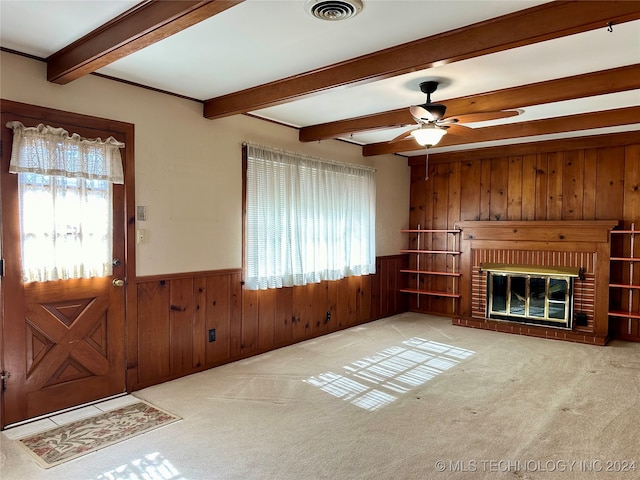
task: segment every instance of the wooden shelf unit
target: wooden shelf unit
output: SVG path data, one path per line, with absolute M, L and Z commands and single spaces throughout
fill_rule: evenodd
M 628 241 L 629 256 L 619 257 L 610 256 L 610 262 L 620 262 L 622 265 L 621 271 L 622 279 L 611 279 L 609 285 L 610 290 L 615 289 L 620 289 L 626 292 L 626 297 L 622 296 L 620 307 L 623 307 L 626 299 L 626 309 L 615 310 L 609 309 L 608 315 L 614 317 L 627 319 L 627 334 L 631 335 L 633 331 L 633 322 L 640 319 L 640 297 L 633 292 L 640 291 L 640 280 L 636 271 L 640 266 L 636 266 L 634 262 L 640 262 L 640 256 L 635 253 L 636 246 L 635 243 L 637 235 L 640 235 L 640 230 L 635 230 L 635 225 L 633 222 L 629 230 L 611 230 L 611 235 L 622 235 L 626 236 L 625 240 Z M 628 277 L 625 284 L 624 277 L 625 273 Z M 622 269 L 626 266 L 626 270 Z
M 461 253 L 459 249 L 459 229 L 421 229 L 419 224 L 417 229 L 404 229 L 400 231 L 404 233 L 416 234 L 416 248 L 401 250 L 402 253 L 406 253 L 411 255 L 415 255 L 415 268 L 405 269 L 400 270 L 402 274 L 415 275 L 415 285 L 419 286 L 421 277 L 451 278 L 451 291 L 433 290 L 429 290 L 418 288 L 401 288 L 400 291 L 404 293 L 414 294 L 418 296 L 417 301 L 419 308 L 420 298 L 421 295 L 450 298 L 453 299 L 455 312 L 456 308 L 456 301 L 460 296 L 458 289 L 458 276 L 460 278 L 458 257 Z M 434 256 L 442 255 L 450 256 L 453 260 L 449 269 L 447 261 L 444 270 L 429 268 L 430 269 L 420 268 L 425 263 L 432 266 L 434 261 L 427 262 L 423 259 L 425 255 Z M 436 235 L 446 235 L 446 249 L 427 249 L 421 248 L 424 242 L 423 234 Z

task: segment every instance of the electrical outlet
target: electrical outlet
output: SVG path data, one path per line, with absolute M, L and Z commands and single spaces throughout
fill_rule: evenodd
M 325 323 L 328 323 L 331 319 L 331 313 L 332 312 L 328 311 L 327 310 L 326 315 Z
M 210 342 L 214 342 L 216 339 L 216 332 L 215 327 L 214 329 L 210 329 L 208 332 L 208 341 Z

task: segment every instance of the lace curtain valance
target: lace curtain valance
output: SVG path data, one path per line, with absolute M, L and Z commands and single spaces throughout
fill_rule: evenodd
M 123 169 L 120 151 L 124 144 L 111 137 L 103 141 L 99 138 L 95 139 L 86 139 L 77 134 L 71 134 L 62 128 L 57 128 L 41 124 L 36 127 L 25 127 L 21 122 L 8 122 L 6 126 L 13 129 L 13 145 L 9 172 L 14 173 L 36 173 L 42 175 L 58 176 L 72 178 L 83 178 L 89 180 L 104 180 L 114 183 L 120 184 L 124 183 Z
M 23 282 L 39 282 L 110 276 L 112 272 L 113 210 L 113 183 L 124 183 L 122 161 L 119 149 L 125 145 L 110 137 L 104 141 L 100 139 L 86 139 L 77 134 L 69 134 L 66 130 L 40 124 L 36 127 L 25 127 L 21 122 L 9 122 L 6 126 L 13 129 L 13 144 L 9 171 L 17 176 Z

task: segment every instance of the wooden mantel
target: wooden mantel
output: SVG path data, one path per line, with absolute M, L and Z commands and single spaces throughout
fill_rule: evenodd
M 574 242 L 609 243 L 609 231 L 619 224 L 618 220 L 586 220 L 584 221 L 462 221 L 456 223 L 456 228 L 462 229 L 462 240 L 479 240 L 521 242 L 535 242 L 538 249 L 538 242 L 561 242 L 565 244 Z
M 501 331 L 603 345 L 608 341 L 608 332 L 610 231 L 620 224 L 618 220 L 581 221 L 462 221 L 455 224 L 461 231 L 460 254 L 460 319 L 454 319 L 454 324 Z M 480 263 L 496 262 L 555 267 L 581 267 L 585 269 L 587 280 L 584 285 L 580 285 L 589 300 L 589 320 L 587 325 L 573 325 L 572 330 L 499 321 L 486 318 L 483 310 L 486 299 L 486 279 L 480 272 Z

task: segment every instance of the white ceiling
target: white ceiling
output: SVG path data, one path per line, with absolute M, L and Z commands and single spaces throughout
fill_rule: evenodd
M 248 0 L 189 28 L 99 69 L 98 73 L 202 101 L 330 65 L 359 56 L 427 37 L 548 2 L 524 0 L 433 1 L 429 0 L 365 0 L 362 12 L 354 18 L 338 22 L 321 21 L 310 16 L 303 8 L 304 0 Z M 602 28 L 364 84 L 330 89 L 314 96 L 251 112 L 255 115 L 296 127 L 303 127 L 425 103 L 418 86 L 425 78 L 443 81 L 431 100 L 439 101 L 506 88 L 640 63 L 640 20 L 613 26 L 613 31 Z M 6 49 L 45 59 L 65 46 L 135 5 L 138 1 L 112 0 L 72 1 L 0 0 L 0 46 Z M 523 115 L 505 120 L 469 125 L 473 127 L 525 121 L 640 105 L 640 89 L 536 106 L 522 105 Z M 390 140 L 404 130 L 395 128 L 358 133 L 342 138 L 362 145 Z M 576 136 L 575 131 L 530 138 L 526 141 Z M 640 130 L 640 124 L 612 127 L 617 131 Z M 432 152 L 464 149 L 470 146 L 434 147 Z M 594 131 L 581 131 L 579 135 L 602 133 L 609 130 L 599 129 Z M 489 145 L 518 142 L 513 140 L 493 141 Z M 418 149 L 402 155 L 423 154 L 424 150 Z

